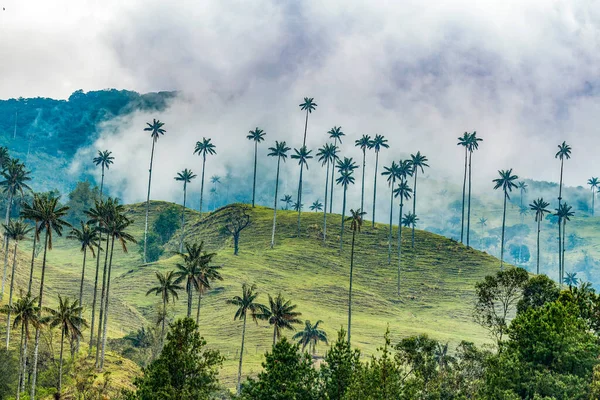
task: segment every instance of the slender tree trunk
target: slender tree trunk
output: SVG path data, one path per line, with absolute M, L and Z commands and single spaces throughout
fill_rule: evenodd
M 26 348 L 24 344 L 25 334 L 25 323 L 21 323 L 21 341 L 19 349 L 20 349 L 19 368 L 19 374 L 17 391 L 16 398 L 17 400 L 20 399 L 21 389 L 21 381 L 24 375 L 24 367 L 23 363 L 26 356 Z
M 37 229 L 38 231 L 38 223 L 36 220 L 35 225 L 34 238 L 33 242 L 32 251 L 31 263 L 29 280 L 28 287 L 28 294 L 31 294 L 32 292 L 33 275 L 34 271 L 35 253 L 36 246 L 37 242 L 38 234 Z
M 332 209 L 333 203 L 334 188 L 335 178 L 335 158 L 332 163 L 331 174 L 330 190 L 329 209 L 329 213 L 331 214 L 333 213 Z M 334 143 L 337 147 L 337 138 L 334 142 Z
M 305 124 L 304 135 L 303 142 L 303 146 L 307 146 L 306 145 L 307 127 L 308 119 L 309 112 L 307 108 L 306 113 Z
M 537 265 L 536 274 L 539 275 L 540 259 L 540 239 L 541 223 L 541 219 L 542 218 L 538 219 L 537 240 Z
M 326 243 L 327 221 L 327 209 L 328 197 L 329 175 L 329 171 L 330 163 L 327 159 L 326 176 L 325 188 L 324 201 L 324 209 L 323 216 L 324 220 L 323 225 L 323 242 Z
M 273 336 L 273 347 L 274 347 L 277 341 L 277 327 L 278 326 L 274 325 Z
M 242 367 L 244 348 L 245 337 L 246 323 L 246 314 L 244 313 L 243 325 L 242 336 L 241 349 L 239 363 L 238 369 L 237 384 L 237 394 L 239 397 L 241 390 L 241 381 Z
M 196 324 L 199 328 L 200 325 L 199 324 L 200 313 L 202 296 L 202 288 L 200 288 L 199 291 L 198 303 L 197 310 L 196 320 Z
M 559 258 L 558 256 L 559 262 L 559 268 L 558 275 L 559 287 L 562 287 L 562 235 L 562 218 L 559 217 L 558 224 L 559 234 L 558 238 L 559 252 Z
M 394 187 L 394 181 L 392 181 L 391 186 L 390 207 L 389 227 L 388 242 L 388 264 L 391 264 L 392 238 L 393 234 L 393 209 Z
M 80 284 L 79 299 L 79 306 L 83 308 L 83 290 L 85 274 L 86 262 L 87 246 L 85 246 L 83 251 L 83 255 L 82 272 Z M 80 339 L 78 336 L 76 339 L 76 352 L 80 351 L 79 350 L 79 347 Z M 82 308 L 80 308 L 80 310 L 77 317 L 81 318 L 82 314 Z
M 95 314 L 97 298 L 98 288 L 98 283 L 100 264 L 100 257 L 102 238 L 102 232 L 100 229 L 99 234 L 96 261 L 96 265 L 94 283 L 94 287 L 92 305 L 91 314 L 90 335 L 90 339 L 88 352 L 91 355 L 93 344 L 94 334 Z
M 594 216 L 595 202 L 595 190 L 593 186 L 592 188 L 592 208 L 591 212 L 592 216 Z
M 5 289 L 5 282 L 8 269 L 9 238 L 5 230 L 4 232 L 4 251 L 5 255 L 4 260 L 4 266 L 3 273 L 2 284 L 0 292 L 0 302 L 3 298 Z M 8 225 L 10 218 L 10 213 L 12 206 L 13 193 L 9 192 L 8 202 L 6 212 L 5 225 Z
M 62 380 L 63 360 L 64 338 L 64 328 L 61 327 L 61 343 L 60 347 L 59 366 L 59 370 L 58 385 L 57 389 L 58 393 L 58 398 L 61 398 L 62 388 Z
M 237 233 L 233 235 L 234 239 L 234 255 L 237 256 L 239 251 L 239 233 Z
M 414 178 L 413 199 L 413 214 L 416 219 L 416 209 L 417 189 L 417 179 L 418 171 L 415 167 L 414 174 Z M 414 248 L 414 239 L 415 223 L 413 223 L 412 226 L 412 238 L 413 236 L 412 245 L 413 250 Z
M 105 174 L 105 167 L 103 163 L 102 166 L 102 172 L 101 179 L 100 194 L 100 198 L 102 201 L 103 195 L 103 186 Z
M 41 330 L 39 324 L 36 328 L 33 360 L 32 371 L 32 378 L 30 395 L 30 399 L 35 399 L 35 395 L 37 374 L 37 368 L 39 348 L 39 342 Z M 47 252 L 48 242 L 48 238 L 50 227 L 46 226 L 46 230 L 44 242 L 44 247 L 43 260 L 40 284 L 40 293 L 38 303 L 39 310 L 38 313 L 38 317 L 41 318 L 41 315 L 43 303 L 43 296 L 45 277 L 45 273 Z
M 205 174 L 205 169 L 206 155 L 207 154 L 203 153 L 203 162 L 202 166 L 201 183 L 200 203 L 199 211 L 200 215 L 202 215 L 203 197 L 204 182 Z
M 102 341 L 102 346 L 100 364 L 100 370 L 102 370 L 104 362 L 107 336 L 108 315 L 109 311 L 109 305 L 110 287 L 112 267 L 112 263 L 114 251 L 114 247 L 115 237 L 113 233 L 111 243 L 110 257 L 109 261 L 107 282 L 106 289 L 106 293 L 105 306 L 103 326 Z
M 348 186 L 344 185 L 343 199 L 342 218 L 341 223 L 340 244 L 340 253 L 343 249 L 343 237 L 344 231 L 345 217 L 346 199 L 347 191 L 347 187 Z
M 352 242 L 351 253 L 350 276 L 349 283 L 349 291 L 348 314 L 348 344 L 351 340 L 351 328 L 352 306 L 352 298 L 353 276 L 354 254 L 355 242 L 356 230 L 353 230 Z
M 501 271 L 503 268 L 503 264 L 504 244 L 505 226 L 506 212 L 506 208 L 507 198 L 508 196 L 506 192 L 504 194 L 503 215 L 502 223 L 501 244 L 501 260 L 500 265 Z
M 401 223 L 403 207 L 403 199 L 401 195 L 398 224 L 398 278 L 397 276 L 398 282 L 397 294 L 399 297 L 400 293 L 400 283 L 401 263 L 401 253 L 402 247 L 401 249 L 402 233 L 402 223 Z
M 145 216 L 144 240 L 144 247 L 143 260 L 145 264 L 147 261 L 146 252 L 147 254 L 147 243 L 148 227 L 149 209 L 149 205 L 151 189 L 152 166 L 153 162 L 153 158 L 155 146 L 155 140 L 153 140 L 152 143 L 151 157 L 149 171 L 149 176 L 148 187 L 146 207 Z
M 466 242 L 467 247 L 470 247 L 470 220 L 471 202 L 471 198 L 472 176 L 472 151 L 469 152 L 468 175 L 468 196 L 467 219 Z
M 297 230 L 297 234 L 298 238 L 300 236 L 301 222 L 302 199 L 302 186 L 303 180 L 302 182 L 303 174 L 303 164 L 301 161 L 300 166 L 300 174 L 299 179 L 298 194 L 297 198 L 298 204 L 298 213 Z
M 11 308 L 13 303 L 12 301 L 13 297 L 14 283 L 14 279 L 16 271 L 18 241 L 15 241 L 15 244 L 13 254 L 13 262 L 11 275 L 11 279 L 9 291 L 9 306 L 7 314 L 7 326 L 6 349 L 9 350 L 11 325 L 10 326 Z
M 460 240 L 462 244 L 463 242 L 464 233 L 465 217 L 465 205 L 466 193 L 467 171 L 467 159 L 468 149 L 466 145 L 465 147 L 465 151 L 464 174 L 463 180 L 462 199 L 462 204 L 461 227 L 461 235 Z
M 561 282 L 565 281 L 564 280 L 565 270 L 565 260 L 566 246 L 565 242 L 566 234 L 566 219 L 564 219 L 563 222 L 563 229 L 562 236 L 563 234 L 562 241 L 562 260 L 561 267 L 562 265 L 561 272 Z
M 181 219 L 181 225 L 182 229 L 180 241 L 179 252 L 181 253 L 183 250 L 183 246 L 185 234 L 185 220 L 186 200 L 186 190 L 187 182 L 184 181 L 183 200 L 182 212 Z
M 366 158 L 366 149 L 363 148 L 363 157 L 362 174 L 361 193 L 361 203 L 360 210 L 363 211 L 364 209 L 364 190 L 365 178 Z
M 96 367 L 99 367 L 101 344 L 102 332 L 102 328 L 104 319 L 104 315 L 106 294 L 106 284 L 108 264 L 108 250 L 110 243 L 110 237 L 111 236 L 107 235 L 105 250 L 105 257 L 102 278 L 100 305 L 98 323 L 98 328 L 96 342 L 96 354 L 95 363 Z
M 275 242 L 276 218 L 277 212 L 278 188 L 279 181 L 280 165 L 280 158 L 279 156 L 277 162 L 276 183 L 275 189 L 274 204 L 273 226 L 272 229 L 271 246 L 271 250 L 274 246 Z
M 559 204 L 559 209 L 562 201 L 562 191 L 563 173 L 563 169 L 564 161 L 561 157 L 561 165 L 560 174 L 559 193 L 559 198 L 558 196 Z
M 165 333 L 164 335 L 165 329 L 165 323 L 167 315 L 166 307 L 167 305 L 166 297 L 163 297 L 163 314 L 161 332 L 161 343 L 165 342 L 164 341 Z
M 374 178 L 374 184 L 373 201 L 373 205 L 372 210 L 373 208 L 372 217 L 372 227 L 374 228 L 375 224 L 376 210 L 376 203 L 377 183 L 378 163 L 378 161 L 379 151 L 376 151 L 376 160 Z M 363 211 L 365 210 L 360 210 Z
M 252 200 L 252 208 L 256 207 L 255 206 L 255 191 L 256 183 L 257 163 L 257 146 L 258 142 L 255 141 L 255 148 L 254 167 L 253 183 Z

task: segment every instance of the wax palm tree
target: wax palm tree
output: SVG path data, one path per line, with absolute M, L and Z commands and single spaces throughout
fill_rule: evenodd
M 183 244 L 185 236 L 185 214 L 186 206 L 187 188 L 187 184 L 197 177 L 192 171 L 186 168 L 182 171 L 177 173 L 178 174 L 174 178 L 176 181 L 183 182 L 183 198 L 181 220 L 181 236 L 180 241 L 179 252 L 181 253 L 183 249 Z
M 528 186 L 524 181 L 520 181 L 518 182 L 517 183 L 517 188 L 519 189 L 520 193 L 520 208 L 523 209 L 524 207 L 523 203 L 524 195 L 527 191 Z
M 410 199 L 412 194 L 412 190 L 409 185 L 405 178 L 401 178 L 400 182 L 398 186 L 394 191 L 394 196 L 399 197 L 400 201 L 399 209 L 398 228 L 398 263 L 397 286 L 397 295 L 400 296 L 400 281 L 402 246 L 401 247 L 402 237 L 402 221 L 404 201 Z
M 390 195 L 390 214 L 389 223 L 388 246 L 388 264 L 391 264 L 391 251 L 392 247 L 393 223 L 392 219 L 393 217 L 393 212 L 394 186 L 397 179 L 400 179 L 398 165 L 394 160 L 390 167 L 384 167 L 384 171 L 382 172 L 382 176 L 386 176 L 388 184 L 391 190 Z
M 274 248 L 275 238 L 276 222 L 277 206 L 278 188 L 279 184 L 280 166 L 281 161 L 285 162 L 287 158 L 288 154 L 287 154 L 290 149 L 287 145 L 285 141 L 279 142 L 275 140 L 275 145 L 269 148 L 268 156 L 277 157 L 276 181 L 274 199 L 274 209 L 273 222 L 271 242 L 271 248 Z M 286 210 L 288 207 L 288 203 L 292 202 L 291 196 L 287 195 L 281 201 L 286 202 Z
M 310 154 L 313 150 L 307 150 L 306 146 L 303 146 L 300 150 L 294 149 L 295 154 L 290 155 L 292 159 L 297 159 L 300 167 L 299 183 L 298 190 L 297 203 L 299 206 L 297 210 L 298 212 L 298 220 L 297 235 L 300 236 L 301 209 L 302 199 L 303 169 L 305 165 L 308 171 L 308 160 L 314 158 Z
M 469 155 L 468 168 L 468 196 L 467 219 L 467 247 L 471 246 L 470 245 L 470 222 L 471 200 L 472 174 L 472 158 L 473 152 L 479 148 L 479 142 L 483 140 L 483 139 L 477 137 L 475 130 L 471 135 L 470 142 L 468 148 Z
M 302 314 L 296 311 L 297 305 L 293 304 L 291 300 L 286 300 L 280 293 L 274 298 L 268 295 L 269 301 L 269 305 L 263 308 L 261 312 L 256 316 L 259 319 L 268 321 L 269 325 L 273 325 L 273 347 L 281 336 L 282 330 L 294 330 L 294 324 L 299 324 L 302 322 L 299 318 Z
M 318 150 L 317 155 L 319 161 L 321 162 L 322 166 L 326 166 L 326 172 L 324 209 L 323 236 L 323 241 L 326 242 L 327 222 L 327 209 L 329 186 L 329 174 L 330 166 L 334 169 L 333 164 L 337 158 L 337 147 L 333 144 L 328 143 Z
M 205 252 L 198 265 L 198 292 L 199 296 L 198 301 L 196 319 L 196 323 L 199 327 L 199 322 L 201 305 L 202 295 L 208 291 L 212 282 L 217 280 L 222 281 L 223 279 L 220 273 L 221 266 L 210 265 L 216 253 L 207 253 Z
M 589 179 L 588 179 L 587 183 L 590 187 L 592 192 L 591 214 L 594 215 L 595 207 L 595 198 L 596 192 L 598 188 L 600 185 L 600 181 L 597 177 L 593 177 Z
M 292 205 L 293 201 L 292 196 L 290 195 L 283 195 L 285 196 L 281 199 L 279 200 L 286 204 L 286 206 L 285 210 L 289 210 L 290 205 Z
M 375 151 L 376 159 L 374 177 L 373 205 L 372 222 L 373 229 L 375 225 L 376 211 L 376 203 L 377 185 L 378 163 L 379 153 L 382 148 L 389 148 L 388 141 L 382 135 L 376 134 L 371 143 L 371 148 Z
M 350 258 L 349 290 L 348 313 L 348 343 L 350 343 L 351 337 L 352 304 L 353 276 L 354 258 L 355 242 L 356 234 L 360 232 L 362 225 L 363 221 L 363 217 L 366 213 L 362 212 L 360 209 L 356 210 L 350 209 L 350 216 L 346 219 L 351 223 L 350 227 L 352 231 L 351 260 Z
M 256 285 L 249 286 L 244 283 L 242 286 L 242 296 L 235 296 L 231 299 L 226 300 L 228 304 L 238 307 L 234 316 L 234 320 L 243 320 L 242 333 L 242 338 L 237 381 L 237 393 L 239 396 L 240 390 L 241 378 L 244 349 L 245 336 L 247 316 L 250 312 L 250 316 L 255 323 L 258 324 L 257 318 L 260 314 L 264 314 L 266 310 L 265 306 L 257 302 L 257 299 L 259 294 L 256 290 Z
M 185 290 L 187 294 L 187 318 L 191 318 L 191 313 L 193 301 L 193 290 L 199 290 L 199 265 L 203 256 L 203 242 L 201 243 L 185 243 L 186 253 L 180 252 L 176 254 L 183 260 L 183 263 L 177 263 L 174 275 L 176 279 L 174 284 L 179 284 L 185 281 Z
M 199 209 L 200 215 L 202 214 L 203 196 L 204 183 L 205 171 L 205 167 L 206 159 L 207 155 L 212 155 L 216 154 L 216 146 L 212 143 L 210 138 L 203 137 L 202 141 L 198 141 L 195 146 L 194 154 L 197 154 L 202 157 L 203 161 L 202 165 L 201 182 L 200 205 Z
M 32 249 L 31 258 L 29 279 L 27 292 L 32 294 L 33 275 L 34 269 L 37 244 L 39 240 L 39 236 L 38 229 L 40 222 L 40 217 L 39 213 L 29 216 L 32 218 L 26 218 L 33 222 L 35 227 L 34 231 Z M 34 209 L 41 209 L 41 205 L 45 200 L 47 198 L 51 197 L 51 193 L 33 193 L 33 198 L 31 204 L 27 207 Z
M 487 219 L 481 216 L 478 222 L 481 228 L 480 247 L 481 249 L 483 246 L 483 237 L 485 229 L 485 226 L 487 226 Z
M 9 297 L 7 319 L 7 326 L 6 347 L 7 351 L 9 349 L 11 328 L 10 321 L 11 315 L 10 311 L 13 303 L 14 282 L 15 278 L 17 261 L 17 250 L 19 242 L 26 239 L 32 228 L 23 221 L 21 220 L 11 220 L 8 225 L 3 225 L 6 236 L 14 242 L 13 257 L 13 261 L 9 291 Z
M 514 182 L 518 179 L 518 175 L 512 175 L 512 169 L 498 171 L 500 177 L 493 180 L 495 184 L 494 188 L 495 190 L 500 189 L 504 192 L 503 213 L 502 223 L 501 246 L 501 253 L 500 268 L 503 268 L 504 240 L 505 229 L 506 219 L 506 206 L 507 202 L 510 198 L 509 193 L 513 191 L 511 190 L 518 187 Z
M 302 347 L 303 353 L 307 345 L 313 356 L 316 354 L 316 346 L 320 341 L 328 345 L 328 340 L 327 333 L 318 326 L 324 322 L 321 320 L 319 320 L 314 324 L 311 323 L 310 320 L 306 320 L 304 329 L 293 336 L 293 339 L 298 341 L 298 342 Z
M 363 135 L 361 138 L 355 141 L 355 146 L 360 148 L 362 152 L 363 156 L 362 169 L 361 192 L 361 200 L 360 209 L 363 210 L 364 208 L 364 188 L 365 180 L 366 158 L 366 150 L 371 148 L 372 144 L 371 137 L 368 135 Z
M 102 332 L 101 355 L 99 364 L 99 368 L 102 369 L 104 364 L 106 344 L 109 309 L 110 287 L 112 266 L 114 250 L 114 246 L 116 241 L 120 244 L 123 252 L 128 253 L 127 242 L 136 243 L 135 237 L 125 231 L 133 222 L 133 221 L 126 217 L 122 206 L 115 199 L 115 206 L 114 213 L 111 218 L 107 227 L 107 231 L 108 235 L 111 239 L 111 245 L 106 288 L 106 298 L 104 304 L 104 318 L 102 326 L 103 331 Z M 98 337 L 100 340 L 100 335 Z
M 303 210 L 304 205 L 303 203 L 295 202 L 294 202 L 292 206 L 293 210 L 298 212 L 302 210 Z
M 564 159 L 570 159 L 572 150 L 571 146 L 567 144 L 563 140 L 562 144 L 558 145 L 559 151 L 555 154 L 555 158 L 560 159 L 561 163 L 560 175 L 559 190 L 559 198 L 558 196 L 559 204 L 559 208 L 562 200 L 562 193 L 563 173 Z
M 354 184 L 355 180 L 353 176 L 354 169 L 358 167 L 355 162 L 351 158 L 345 157 L 344 160 L 338 160 L 336 166 L 339 172 L 340 176 L 336 180 L 337 184 L 341 185 L 343 188 L 343 195 L 342 218 L 341 222 L 340 245 L 340 253 L 343 249 L 343 239 L 345 219 L 345 215 L 347 195 L 347 189 L 350 184 Z
M 558 217 L 559 231 L 559 282 L 561 286 L 563 281 L 564 276 L 565 266 L 565 252 L 566 222 L 569 221 L 571 216 L 574 216 L 574 212 L 572 212 L 572 207 L 565 203 L 561 203 L 556 211 L 554 215 Z
M 309 207 L 312 211 L 318 212 L 323 210 L 323 204 L 318 200 L 314 201 L 316 202 L 311 203 L 313 204 Z
M 164 123 L 158 120 L 154 119 L 152 123 L 146 123 L 147 127 L 143 130 L 150 132 L 152 143 L 149 173 L 148 189 L 147 196 L 145 217 L 144 240 L 143 260 L 145 264 L 147 260 L 146 254 L 147 252 L 148 219 L 149 217 L 149 206 L 151 187 L 152 169 L 155 146 L 160 136 L 165 134 Z
M 8 149 L 4 146 L 0 146 L 0 170 L 4 169 L 8 164 L 10 160 L 10 155 Z
M 472 140 L 471 134 L 467 132 L 464 132 L 463 136 L 458 138 L 457 146 L 463 146 L 465 151 L 464 164 L 463 189 L 462 187 L 462 203 L 461 226 L 461 233 L 460 240 L 462 244 L 463 242 L 465 221 L 466 190 L 467 183 L 468 165 L 468 160 L 469 146 Z
M 103 192 L 103 188 L 105 173 L 105 168 L 107 171 L 114 161 L 114 158 L 111 151 L 106 150 L 102 151 L 98 150 L 98 156 L 93 159 L 93 162 L 96 166 L 101 165 L 101 177 L 100 196 L 102 199 Z
M 175 282 L 176 277 L 173 271 L 168 271 L 165 275 L 157 271 L 155 273 L 158 281 L 158 285 L 150 289 L 146 292 L 146 296 L 151 294 L 160 295 L 162 300 L 164 317 L 162 318 L 161 339 L 164 338 L 165 323 L 166 317 L 166 309 L 169 299 L 175 300 L 178 299 L 178 295 L 177 291 L 184 289 Z
M 20 299 L 16 300 L 13 305 L 6 305 L 0 309 L 0 312 L 8 314 L 9 312 L 14 316 L 14 320 L 12 326 L 15 330 L 20 324 L 21 328 L 20 365 L 18 385 L 16 398 L 19 399 L 21 394 L 24 390 L 25 382 L 25 373 L 27 369 L 27 351 L 30 335 L 31 328 L 40 329 L 42 322 L 40 315 L 40 307 L 37 305 L 38 301 L 38 297 L 32 297 L 30 293 L 24 294 L 22 291 Z
M 72 343 L 82 336 L 81 327 L 87 326 L 87 322 L 80 316 L 82 312 L 82 307 L 77 300 L 72 301 L 68 298 L 64 298 L 58 295 L 58 305 L 57 309 L 47 308 L 44 309 L 49 313 L 48 322 L 49 327 L 54 328 L 59 327 L 61 334 L 59 362 L 58 384 L 57 389 L 59 399 L 62 393 L 62 379 L 63 360 L 64 340 L 66 335 Z
M 402 219 L 402 223 L 405 227 L 409 227 L 415 225 L 416 225 L 419 220 L 419 219 L 416 215 L 409 211 L 409 213 L 405 214 L 403 218 Z M 414 249 L 414 243 L 415 239 L 413 234 L 412 239 L 412 246 Z
M 255 208 L 255 193 L 256 183 L 257 161 L 257 147 L 259 143 L 263 141 L 266 134 L 263 130 L 256 127 L 255 130 L 251 130 L 247 136 L 247 140 L 253 140 L 255 149 L 254 154 L 254 169 L 253 180 L 252 201 L 252 207 Z
M 83 290 L 85 275 L 87 250 L 89 249 L 93 257 L 96 258 L 95 248 L 99 247 L 99 229 L 91 224 L 80 221 L 81 230 L 73 227 L 71 231 L 67 236 L 67 239 L 75 240 L 79 243 L 83 256 L 82 268 L 79 295 L 79 304 L 83 306 Z M 76 349 L 79 350 L 79 338 L 77 338 L 77 342 Z M 81 317 L 80 313 L 79 317 Z
M 577 286 L 578 286 L 579 282 L 579 279 L 576 277 L 577 273 L 575 272 L 571 273 L 566 273 L 566 276 L 563 281 L 565 284 L 569 286 L 569 290 L 572 290 L 572 287 Z
M 299 104 L 299 108 L 300 107 L 302 111 L 306 111 L 305 125 L 303 143 L 303 147 L 307 146 L 306 145 L 307 126 L 308 122 L 308 118 L 309 114 L 313 112 L 316 108 L 318 105 L 314 102 L 314 98 L 312 98 L 304 97 L 304 99 L 303 103 Z
M 547 208 L 550 204 L 542 198 L 539 198 L 533 201 L 533 203 L 529 204 L 530 210 L 535 213 L 535 221 L 537 224 L 537 265 L 536 274 L 540 275 L 539 274 L 540 260 L 540 239 L 541 223 L 544 218 L 544 216 L 551 212 Z
M 25 165 L 21 163 L 18 159 L 11 159 L 0 173 L 3 180 L 0 182 L 0 186 L 5 194 L 7 195 L 7 205 L 4 225 L 8 225 L 10 220 L 10 212 L 12 208 L 13 200 L 15 195 L 20 194 L 22 198 L 24 189 L 31 189 L 26 182 L 31 181 L 30 172 L 25 169 Z M 0 300 L 3 299 L 8 266 L 9 240 L 9 236 L 4 234 L 4 264 L 2 282 L 0 293 Z
M 36 236 L 44 231 L 44 246 L 40 284 L 40 293 L 38 299 L 38 308 L 42 310 L 46 267 L 47 250 L 52 250 L 53 241 L 52 236 L 53 231 L 57 236 L 62 236 L 63 228 L 71 226 L 63 219 L 66 215 L 69 207 L 59 205 L 59 197 L 39 197 L 38 203 L 34 201 L 32 206 L 25 204 L 21 211 L 21 216 L 26 219 L 40 221 L 36 231 Z M 35 393 L 37 374 L 37 366 L 39 345 L 40 333 L 40 329 L 36 327 L 33 367 L 32 375 L 31 398 L 35 398 Z
M 417 181 L 418 171 L 419 167 L 424 174 L 424 167 L 430 167 L 427 163 L 428 159 L 418 151 L 415 155 L 411 154 L 411 158 L 412 172 L 414 177 L 413 196 L 413 207 L 412 214 L 416 215 L 417 186 Z M 414 238 L 414 232 L 415 228 L 413 225 L 412 230 L 412 234 Z M 412 247 L 414 248 L 414 239 Z
M 336 150 L 335 160 L 333 162 L 334 166 L 337 159 L 338 160 L 337 151 L 342 143 L 342 137 L 346 135 L 342 132 L 341 127 L 334 126 L 331 130 L 327 132 L 329 135 L 329 139 L 333 139 Z M 331 172 L 330 195 L 329 202 L 329 213 L 332 214 L 333 196 L 334 192 L 335 172 L 335 168 L 331 167 Z

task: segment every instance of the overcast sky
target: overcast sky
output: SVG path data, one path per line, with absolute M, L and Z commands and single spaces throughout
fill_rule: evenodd
M 145 121 L 155 116 L 166 122 L 167 135 L 159 141 L 156 158 L 161 168 L 156 174 L 155 192 L 158 198 L 176 199 L 175 171 L 188 167 L 200 172 L 199 159 L 192 155 L 193 144 L 204 136 L 212 137 L 220 152 L 207 174 L 223 172 L 225 163 L 243 165 L 252 158 L 252 149 L 244 135 L 257 125 L 267 131 L 267 146 L 275 140 L 287 140 L 291 147 L 300 147 L 304 121 L 298 105 L 304 96 L 314 97 L 319 106 L 309 121 L 308 147 L 315 149 L 326 141 L 326 130 L 340 124 L 352 142 L 364 133 L 386 135 L 392 148 L 382 152 L 382 165 L 419 150 L 430 158 L 430 174 L 460 181 L 462 153 L 455 141 L 462 132 L 476 130 L 484 140 L 474 159 L 476 184 L 489 189 L 497 170 L 512 167 L 519 176 L 535 179 L 558 180 L 559 164 L 554 158 L 557 145 L 565 139 L 573 148 L 573 159 L 566 164 L 565 180 L 568 185 L 584 185 L 588 177 L 599 174 L 600 66 L 600 5 L 597 0 L 405 1 L 362 1 L 336 0 L 270 1 L 181 0 L 175 1 L 131 0 L 124 1 L 0 0 L 3 10 L 0 15 L 0 98 L 40 96 L 66 98 L 77 89 L 123 88 L 139 91 L 180 90 L 187 94 L 162 115 L 135 115 L 104 134 L 90 150 L 110 147 L 118 158 L 112 185 L 122 188 L 125 201 L 142 200 L 151 140 L 142 130 Z M 262 163 L 262 173 L 272 173 L 269 160 Z M 309 177 L 321 179 L 316 163 Z M 357 150 L 347 148 L 344 153 L 357 156 Z

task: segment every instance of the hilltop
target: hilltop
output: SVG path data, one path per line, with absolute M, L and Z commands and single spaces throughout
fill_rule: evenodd
M 211 347 L 219 349 L 227 357 L 221 379 L 228 385 L 232 384 L 237 364 L 236 358 L 241 334 L 240 323 L 233 321 L 234 309 L 224 301 L 238 294 L 244 282 L 257 284 L 262 302 L 267 302 L 267 293 L 274 295 L 280 292 L 297 304 L 303 320 L 323 320 L 325 329 L 332 339 L 339 328 L 346 325 L 349 263 L 351 234 L 347 230 L 343 254 L 339 255 L 339 234 L 341 217 L 335 214 L 328 219 L 328 235 L 325 245 L 322 239 L 322 213 L 302 213 L 302 236 L 296 237 L 297 212 L 291 211 L 278 211 L 278 226 L 275 249 L 269 249 L 273 209 L 262 207 L 250 209 L 251 224 L 241 235 L 239 256 L 233 256 L 232 240 L 221 232 L 227 215 L 236 205 L 230 205 L 200 216 L 196 211 L 188 211 L 187 240 L 204 240 L 208 250 L 217 253 L 215 263 L 222 266 L 223 281 L 216 282 L 203 301 L 199 328 Z M 369 356 L 382 342 L 382 337 L 388 325 L 393 334 L 403 336 L 426 333 L 439 340 L 455 344 L 464 339 L 481 344 L 488 340 L 485 331 L 472 322 L 471 311 L 475 283 L 498 269 L 498 260 L 489 255 L 466 247 L 450 239 L 424 231 L 416 230 L 415 251 L 411 251 L 409 228 L 403 231 L 402 291 L 400 298 L 396 294 L 397 257 L 393 255 L 391 266 L 387 260 L 387 226 L 365 221 L 362 232 L 357 236 L 353 313 L 353 344 Z M 129 253 L 116 252 L 111 287 L 111 313 L 109 323 L 110 336 L 119 337 L 150 323 L 154 318 L 159 298 L 144 295 L 155 282 L 154 272 L 172 270 L 179 258 L 172 253 L 177 250 L 179 237 L 178 231 L 166 246 L 165 256 L 155 264 L 141 265 L 137 245 L 131 244 Z M 47 286 L 46 298 L 51 305 L 59 294 L 73 296 L 77 294 L 82 255 L 75 244 L 59 237 L 48 255 Z M 272 331 L 265 323 L 247 328 L 247 354 L 244 364 L 244 374 L 259 372 L 262 354 L 270 347 Z M 143 237 L 144 203 L 126 206 L 135 222 L 130 232 L 138 239 Z M 18 287 L 25 287 L 31 249 L 24 243 L 19 254 Z M 94 262 L 87 264 L 84 304 L 91 304 Z M 183 292 L 172 311 L 177 317 L 185 314 L 185 296 Z M 151 202 L 151 216 L 155 217 L 171 203 Z M 317 349 L 322 356 L 326 348 L 321 345 Z

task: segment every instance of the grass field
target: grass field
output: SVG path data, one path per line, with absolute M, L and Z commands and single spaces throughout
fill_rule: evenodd
M 325 244 L 322 239 L 322 213 L 303 212 L 301 236 L 296 236 L 297 212 L 279 210 L 275 249 L 269 249 L 273 210 L 262 206 L 250 210 L 251 224 L 241 235 L 239 256 L 234 256 L 232 239 L 221 233 L 227 213 L 232 205 L 201 216 L 196 212 L 188 211 L 187 240 L 205 241 L 208 250 L 217 253 L 215 264 L 222 265 L 223 281 L 215 282 L 211 291 L 203 299 L 199 330 L 211 347 L 219 349 L 226 358 L 220 379 L 228 386 L 233 388 L 240 342 L 241 323 L 233 320 L 234 308 L 226 304 L 225 300 L 239 294 L 243 282 L 257 284 L 261 302 L 267 303 L 267 293 L 274 295 L 280 292 L 297 304 L 303 320 L 324 320 L 323 326 L 332 340 L 336 337 L 335 332 L 347 324 L 347 302 L 351 231 L 344 234 L 344 252 L 339 252 L 340 215 L 328 217 L 328 235 Z M 396 295 L 397 256 L 394 246 L 391 266 L 388 262 L 387 244 L 388 226 L 366 222 L 356 240 L 352 343 L 368 356 L 376 352 L 388 325 L 393 339 L 423 333 L 453 345 L 464 339 L 481 344 L 488 341 L 485 331 L 472 322 L 471 313 L 475 283 L 500 268 L 498 259 L 434 234 L 417 230 L 415 250 L 410 247 L 410 230 L 404 227 L 401 296 Z M 164 257 L 158 263 L 142 265 L 136 244 L 130 245 L 129 254 L 124 254 L 120 249 L 115 251 L 109 321 L 110 337 L 119 337 L 154 320 L 159 297 L 144 295 L 155 282 L 155 271 L 169 271 L 179 259 L 172 253 L 178 248 L 179 232 L 168 243 Z M 78 292 L 82 255 L 75 243 L 58 237 L 48 255 L 46 304 L 54 305 L 58 293 L 75 297 Z M 244 375 L 257 373 L 265 351 L 269 349 L 273 331 L 264 323 L 248 325 L 244 366 Z M 31 249 L 31 243 L 23 243 L 18 258 L 17 287 L 26 287 Z M 138 239 L 143 238 L 144 204 L 127 206 L 135 222 L 130 232 Z M 84 304 L 88 305 L 88 319 L 94 278 L 95 260 L 88 258 L 86 273 Z M 177 318 L 185 314 L 186 296 L 183 291 L 172 311 Z M 155 216 L 171 203 L 151 202 L 151 215 Z M 41 253 L 36 260 L 36 278 L 39 274 Z M 327 346 L 319 345 L 316 350 L 322 356 Z M 89 341 L 89 330 L 83 333 Z M 398 239 L 394 228 L 394 244 Z

